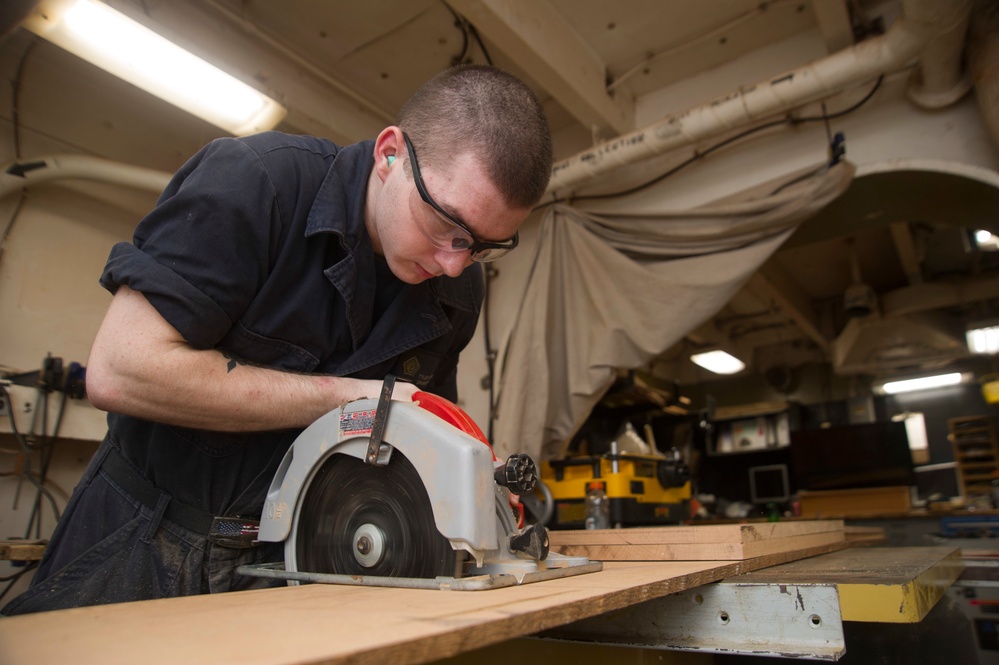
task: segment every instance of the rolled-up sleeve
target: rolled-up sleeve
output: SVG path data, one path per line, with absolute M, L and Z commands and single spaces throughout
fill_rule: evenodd
M 113 247 L 99 282 L 113 294 L 122 283 L 143 293 L 160 314 L 195 348 L 213 348 L 239 319 L 266 279 L 282 232 L 275 187 L 257 154 L 242 142 L 232 139 L 218 139 L 205 147 L 177 172 L 153 210 L 137 226 L 132 243 L 119 243 Z

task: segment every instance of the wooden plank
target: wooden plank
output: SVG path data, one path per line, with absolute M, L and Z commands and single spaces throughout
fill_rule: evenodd
M 569 556 L 583 556 L 599 561 L 727 560 L 740 560 L 797 550 L 809 547 L 825 545 L 845 540 L 845 535 L 841 530 L 759 540 L 743 543 L 710 543 L 706 544 L 686 543 L 670 544 L 666 543 L 571 545 L 553 546 L 553 550 Z
M 2 540 L 0 543 L 0 560 L 9 561 L 36 561 L 41 559 L 45 549 L 46 541 L 30 541 Z
M 869 544 L 884 544 L 887 540 L 884 529 L 880 527 L 854 526 L 844 526 L 844 536 L 853 546 Z
M 619 529 L 577 530 L 549 530 L 549 537 L 552 547 L 564 545 L 593 545 L 686 544 L 737 544 L 777 538 L 843 530 L 844 524 L 842 520 L 811 520 L 807 521 L 776 522 L 650 527 Z
M 840 520 L 817 520 L 815 521 L 765 522 L 741 524 L 679 526 L 621 529 L 552 531 L 549 536 L 552 551 L 571 556 L 585 556 L 594 560 L 609 561 L 662 560 L 738 560 L 808 547 L 824 545 L 844 539 L 844 523 Z
M 962 572 L 964 566 L 960 549 L 947 547 L 848 548 L 835 553 L 786 564 L 742 576 L 732 582 L 820 584 L 837 584 L 839 591 L 843 620 L 889 623 L 913 623 L 920 622 Z
M 411 664 L 431 661 L 540 631 L 772 565 L 845 547 L 845 541 L 819 547 L 734 562 L 610 562 L 601 572 L 502 589 L 468 592 L 315 585 L 158 600 L 56 611 L 0 620 L 0 653 L 4 662 L 44 665 L 132 665 L 140 654 L 143 665 L 175 665 L 186 662 L 249 665 Z
M 819 518 L 831 516 L 842 517 L 856 517 L 873 516 L 886 513 L 903 513 L 911 510 L 911 501 L 910 488 L 906 486 L 892 486 L 839 490 L 805 491 L 798 492 L 802 515 L 811 518 Z

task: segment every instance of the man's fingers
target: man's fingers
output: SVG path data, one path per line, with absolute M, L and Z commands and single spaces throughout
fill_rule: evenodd
M 392 400 L 403 401 L 412 401 L 416 392 L 419 392 L 419 388 L 413 384 L 400 381 L 397 381 L 394 386 L 392 396 Z

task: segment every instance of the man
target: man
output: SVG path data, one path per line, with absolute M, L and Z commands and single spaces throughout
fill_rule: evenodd
M 88 360 L 87 391 L 94 405 L 109 412 L 109 431 L 67 507 L 29 590 L 3 608 L 5 614 L 274 585 L 270 581 L 234 574 L 239 564 L 282 560 L 280 544 L 236 546 L 218 535 L 212 519 L 259 517 L 265 491 L 283 455 L 301 430 L 334 407 L 359 398 L 378 396 L 385 375 L 394 374 L 413 383 L 397 383 L 392 398 L 408 400 L 417 389 L 456 399 L 456 358 L 474 332 L 482 295 L 481 261 L 492 260 L 517 246 L 517 229 L 546 190 L 552 160 L 551 138 L 544 114 L 535 96 L 517 79 L 492 67 L 464 66 L 445 71 L 428 82 L 404 105 L 397 125 L 385 128 L 376 139 L 341 148 L 326 140 L 275 133 L 213 141 L 181 168 L 129 243 L 114 246 L 100 281 L 114 296 Z

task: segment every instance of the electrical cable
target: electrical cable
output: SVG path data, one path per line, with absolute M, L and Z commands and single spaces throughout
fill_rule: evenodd
M 442 0 L 442 3 L 452 15 L 454 19 L 454 26 L 460 29 L 463 41 L 460 53 L 456 56 L 452 57 L 451 61 L 452 65 L 457 65 L 463 63 L 468 51 L 470 43 L 469 40 L 469 32 L 467 28 L 467 21 L 450 6 L 446 1 Z
M 0 594 L 0 601 L 1 601 L 22 576 L 38 567 L 38 561 L 33 561 L 25 565 L 23 569 L 12 575 L 3 577 L 0 577 L 0 582 L 8 582 L 8 584 Z
M 8 576 L 0 576 L 0 582 L 6 582 L 18 579 L 26 571 L 18 571 L 18 572 Z
M 65 413 L 67 401 L 67 394 L 63 393 L 53 432 L 50 436 L 47 431 L 48 413 L 48 392 L 39 386 L 30 432 L 21 433 L 17 427 L 12 408 L 10 418 L 12 433 L 20 447 L 18 453 L 22 455 L 23 465 L 20 471 L 14 499 L 14 510 L 18 506 L 21 489 L 26 481 L 36 490 L 24 537 L 30 538 L 33 527 L 36 539 L 41 536 L 42 522 L 42 507 L 43 497 L 49 504 L 57 523 L 61 516 L 56 499 L 46 485 L 48 471 Z M 13 405 L 9 392 L 4 386 L 0 386 L 0 394 L 7 404 Z M 36 474 L 33 469 L 32 456 L 35 451 L 39 453 L 40 471 Z M 42 417 L 41 434 L 35 434 L 39 413 Z M 2 474 L 11 476 L 16 474 Z
M 467 64 L 465 60 L 468 55 L 470 43 L 469 36 L 477 43 L 485 59 L 490 66 L 493 66 L 493 61 L 482 39 L 474 25 L 450 6 L 445 0 L 442 0 L 442 4 L 447 8 L 454 18 L 456 26 L 462 31 L 463 39 L 462 49 L 458 56 L 453 57 L 451 61 L 452 65 Z
M 32 449 L 30 442 L 23 436 L 17 427 L 16 421 L 13 415 L 13 403 L 10 397 L 9 391 L 4 386 L 0 386 L 0 394 L 2 394 L 3 398 L 10 407 L 10 419 L 11 431 L 21 448 L 21 453 L 25 449 Z
M 495 363 L 497 352 L 492 346 L 490 334 L 489 311 L 489 288 L 494 269 L 485 264 L 484 269 L 484 294 L 482 307 L 483 325 L 483 333 L 487 366 L 488 396 L 488 420 L 486 436 L 489 446 L 493 445 L 493 429 L 495 402 L 494 392 L 495 376 Z
M 44 496 L 50 504 L 57 523 L 60 518 L 60 512 L 55 499 L 45 485 L 49 468 L 65 411 L 67 396 L 65 392 L 61 394 L 61 403 L 53 433 L 50 438 L 45 434 L 46 426 L 43 425 L 43 439 L 48 439 L 41 449 L 40 469 L 37 480 L 33 478 L 28 478 L 36 488 L 36 495 L 28 522 L 30 532 L 30 526 L 34 521 L 36 525 L 36 538 L 40 537 L 42 517 L 42 497 Z M 44 394 L 45 407 L 44 412 L 44 422 L 47 423 L 48 403 L 48 392 Z
M 466 20 L 467 25 L 473 37 L 478 44 L 483 55 L 489 65 L 493 67 L 493 61 L 488 51 L 477 30 L 473 24 L 467 22 Z
M 24 50 L 19 61 L 15 76 L 11 83 L 12 88 L 11 101 L 11 116 L 12 138 L 15 161 L 21 160 L 22 154 L 20 136 L 20 103 L 21 89 L 25 67 L 29 56 L 38 43 L 38 38 L 34 37 L 30 44 Z M 19 198 L 10 215 L 0 238 L 0 261 L 2 261 L 3 251 L 8 237 L 18 217 L 27 197 L 26 188 L 22 188 L 19 194 Z

